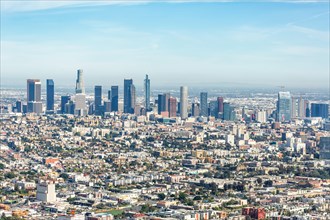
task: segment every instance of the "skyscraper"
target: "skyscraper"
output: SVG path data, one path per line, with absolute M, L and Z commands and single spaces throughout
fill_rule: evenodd
M 150 78 L 149 80 L 148 75 L 146 75 L 146 77 L 144 81 L 144 85 L 145 99 L 145 107 L 148 112 L 150 109 Z
M 200 116 L 208 117 L 208 104 L 207 99 L 208 95 L 207 92 L 201 92 L 200 95 Z
M 292 97 L 291 100 L 291 118 L 296 118 L 298 115 L 298 102 L 297 102 L 298 100 L 296 98 Z
M 77 72 L 76 87 L 76 94 L 83 93 L 84 95 L 85 91 L 83 77 L 83 71 L 82 69 L 78 69 Z
M 163 94 L 164 98 L 163 107 L 164 111 L 168 112 L 169 111 L 169 107 L 168 103 L 170 103 L 168 101 L 170 97 L 170 93 L 165 93 Z
M 219 113 L 223 113 L 223 106 L 224 98 L 223 97 L 219 97 L 217 98 L 218 104 L 218 109 Z
M 102 86 L 96 85 L 94 88 L 94 98 L 95 110 L 95 114 L 97 115 L 101 115 L 102 113 Z
M 111 102 L 109 101 L 104 101 L 103 108 L 103 112 L 111 112 Z
M 158 97 L 158 114 L 161 114 L 161 112 L 168 112 L 169 110 L 169 101 L 170 95 L 169 93 L 165 93 L 163 94 L 159 94 Z
M 216 117 L 222 119 L 223 119 L 224 105 L 224 98 L 222 97 L 218 97 L 217 100 L 218 106 L 217 110 L 218 108 L 218 113 Z
M 164 111 L 163 106 L 164 106 L 163 102 L 165 101 L 164 94 L 159 94 L 158 97 L 157 101 L 158 109 L 158 114 L 161 114 L 162 111 Z
M 218 101 L 216 100 L 212 101 L 210 103 L 210 116 L 214 117 L 218 117 Z
M 117 112 L 118 110 L 118 90 L 119 90 L 118 86 L 111 86 L 111 111 L 113 111 Z
M 180 116 L 183 120 L 184 119 L 188 118 L 188 87 L 186 86 L 181 86 L 180 89 Z
M 134 85 L 135 84 L 131 84 L 130 89 L 131 103 L 130 102 L 131 109 L 131 113 L 133 114 L 135 113 L 136 101 L 136 89 Z
M 16 101 L 16 112 L 20 113 L 20 111 L 21 113 L 23 109 L 22 102 L 20 101 Z
M 41 91 L 41 83 L 39 79 L 28 79 L 27 82 L 27 112 L 42 113 Z
M 108 94 L 107 92 L 108 96 L 108 99 L 111 103 L 111 90 L 108 90 Z
M 305 105 L 305 101 L 300 95 L 300 98 L 298 100 L 298 105 L 297 103 L 298 107 L 298 117 L 302 118 L 306 117 L 306 110 Z
M 198 117 L 200 114 L 200 108 L 198 103 L 192 103 L 192 116 L 194 117 Z
M 124 113 L 129 113 L 133 114 L 134 112 L 135 102 L 136 98 L 136 94 L 135 87 L 133 84 L 133 80 L 131 79 L 125 79 L 124 82 Z
M 54 81 L 51 79 L 47 79 L 47 89 L 46 87 L 47 95 L 47 103 L 46 107 L 47 113 L 54 113 Z
M 171 96 L 168 100 L 169 113 L 169 117 L 176 117 L 176 114 L 177 102 L 176 98 L 172 97 Z
M 278 93 L 277 110 L 277 121 L 289 121 L 291 120 L 292 104 L 291 96 L 290 92 L 280 92 Z
M 230 105 L 230 103 L 225 102 L 223 105 L 224 109 L 223 116 L 223 120 L 228 120 L 232 121 L 236 120 L 236 114 L 235 109 L 234 107 Z
M 83 70 L 79 69 L 78 71 L 77 69 L 76 89 L 75 102 L 75 114 L 78 115 L 82 116 L 87 115 L 86 97 L 85 92 L 83 77 Z
M 311 117 L 319 117 L 326 118 L 326 120 L 329 116 L 329 105 L 324 103 L 312 103 L 311 106 Z
M 65 96 L 61 96 L 61 114 L 69 113 L 65 110 L 66 108 L 65 107 L 67 103 L 71 100 L 71 97 L 67 95 Z

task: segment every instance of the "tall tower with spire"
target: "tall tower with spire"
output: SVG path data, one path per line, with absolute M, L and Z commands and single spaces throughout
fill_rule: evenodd
M 146 77 L 144 81 L 144 85 L 145 89 L 144 88 L 145 96 L 145 107 L 148 112 L 150 109 L 150 78 L 149 80 L 148 75 L 146 75 Z
M 85 91 L 84 83 L 83 78 L 83 71 L 82 69 L 78 69 L 77 72 L 76 86 L 75 105 L 75 113 L 76 115 L 83 116 L 87 114 L 86 98 Z
M 83 78 L 83 71 L 82 69 L 78 69 L 77 72 L 76 87 L 76 94 L 83 93 L 84 95 L 85 91 L 85 90 Z

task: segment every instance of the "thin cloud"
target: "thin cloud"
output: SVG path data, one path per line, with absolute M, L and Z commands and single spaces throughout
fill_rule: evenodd
M 167 3 L 192 3 L 196 2 L 203 3 L 217 3 L 240 2 L 246 2 L 241 0 L 98 0 L 92 1 L 88 0 L 68 1 L 61 0 L 57 1 L 53 0 L 30 0 L 32 1 L 27 0 L 23 1 L 24 0 L 0 0 L 1 8 L 1 12 L 13 12 L 34 11 L 51 9 L 56 8 L 79 7 L 97 6 L 108 5 L 132 5 L 154 3 L 160 3 L 158 2 Z M 327 3 L 329 0 L 257 0 L 254 2 L 264 2 L 295 3 Z
M 19 1 L 1 0 L 1 11 L 6 12 L 14 12 L 33 11 L 44 10 L 56 8 L 82 7 L 94 6 L 111 5 L 124 5 L 145 4 L 150 2 L 152 1 L 144 0 L 136 0 L 132 1 L 122 0 L 107 0 L 88 1 L 90 0 L 84 1 L 45 1 L 41 0 L 27 1 Z

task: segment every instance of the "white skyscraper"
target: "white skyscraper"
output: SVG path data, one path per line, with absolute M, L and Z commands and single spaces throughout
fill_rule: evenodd
M 183 120 L 184 119 L 188 118 L 188 87 L 186 86 L 181 86 L 180 89 L 180 116 Z

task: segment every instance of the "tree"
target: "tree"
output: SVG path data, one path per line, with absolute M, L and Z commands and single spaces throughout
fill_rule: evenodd
M 260 185 L 262 182 L 262 180 L 259 176 L 257 179 L 257 183 Z
M 160 200 L 164 200 L 166 197 L 167 196 L 163 193 L 162 193 L 158 194 L 159 201 Z
M 13 172 L 9 172 L 4 175 L 6 179 L 7 178 L 12 179 L 16 177 L 16 173 L 15 175 Z
M 182 203 L 183 202 L 186 200 L 187 196 L 184 192 L 180 192 L 179 195 L 179 199 Z
M 189 199 L 188 200 L 187 198 L 186 203 L 188 206 L 193 206 L 194 204 L 193 200 Z
M 264 183 L 264 187 L 272 187 L 273 183 L 273 181 L 271 180 L 266 180 Z
M 192 199 L 196 201 L 197 200 L 202 200 L 202 197 L 198 195 L 199 196 L 196 196 Z
M 4 169 L 5 165 L 4 167 L 4 164 L 0 163 L 0 169 Z
M 62 173 L 58 176 L 64 179 L 65 180 L 67 180 L 69 177 L 70 176 L 66 173 Z

